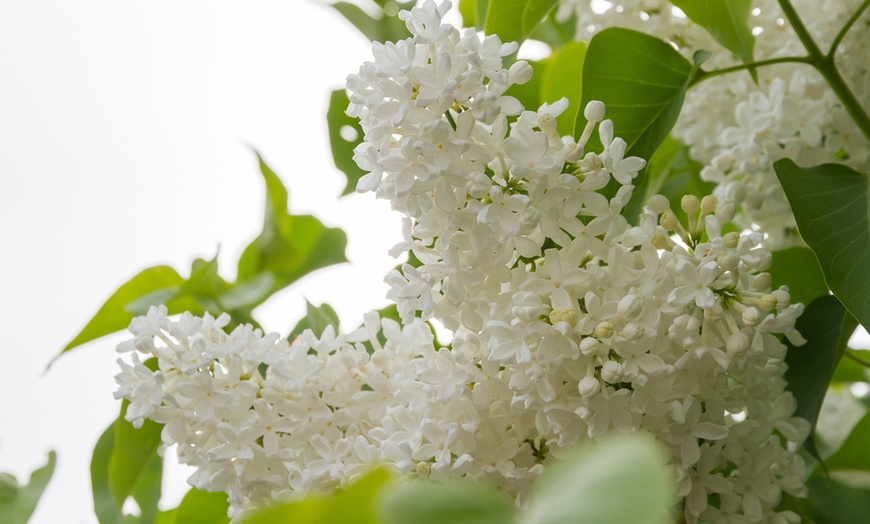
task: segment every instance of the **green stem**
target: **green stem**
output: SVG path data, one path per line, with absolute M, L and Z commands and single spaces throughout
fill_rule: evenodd
M 866 138 L 870 141 L 870 118 L 848 86 L 834 63 L 833 56 L 823 54 L 789 0 L 777 0 L 795 32 L 807 50 L 808 54 L 808 62 L 816 68 L 828 83 L 847 111 L 859 127 Z
M 738 65 L 704 72 L 694 77 L 691 81 L 689 85 L 691 87 L 704 80 L 714 77 L 742 70 L 747 70 L 782 63 L 810 63 L 809 57 L 788 56 L 769 59 L 755 62 L 745 63 Z
M 870 6 L 870 0 L 865 0 L 862 5 L 858 8 L 852 16 L 841 29 L 834 39 L 828 52 L 827 57 L 832 61 L 836 51 L 844 37 L 866 9 Z
M 854 354 L 855 352 L 851 350 L 846 350 L 845 355 L 854 361 L 865 367 L 870 368 L 870 362 L 867 361 L 859 357 Z

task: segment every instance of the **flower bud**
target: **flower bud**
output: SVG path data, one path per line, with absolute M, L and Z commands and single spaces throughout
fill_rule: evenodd
M 777 303 L 777 310 L 782 311 L 790 305 L 791 301 L 791 297 L 789 292 L 787 288 L 781 287 L 782 288 L 772 291 L 771 295 L 776 299 Z
M 642 326 L 635 322 L 628 322 L 624 327 L 621 332 L 621 336 L 627 340 L 631 341 L 636 340 L 643 335 L 643 330 Z
M 670 208 L 670 204 L 668 200 L 664 195 L 657 194 L 650 197 L 647 203 L 647 206 L 652 213 L 659 214 L 663 213 Z
M 596 100 L 591 100 L 587 105 L 584 110 L 584 116 L 588 122 L 600 122 L 604 119 L 605 111 L 605 106 L 603 102 Z
M 724 242 L 725 240 L 725 245 L 728 249 L 732 249 L 736 248 L 739 242 L 740 237 L 738 233 L 732 231 L 732 232 L 727 233 L 723 236 Z
M 753 279 L 752 284 L 752 288 L 757 291 L 764 291 L 770 288 L 772 278 L 770 273 L 758 273 Z
M 694 195 L 689 194 L 682 197 L 681 202 L 681 207 L 687 215 L 692 215 L 698 212 L 700 205 L 699 199 Z
M 715 211 L 715 215 L 722 225 L 731 222 L 734 218 L 736 212 L 734 204 L 726 201 L 727 202 L 722 202 L 717 205 Z
M 777 308 L 777 301 L 775 297 L 771 294 L 765 294 L 759 299 L 759 303 L 762 310 L 767 311 L 771 311 Z
M 745 333 L 737 332 L 728 337 L 726 341 L 726 350 L 728 354 L 733 357 L 739 357 L 745 355 L 750 346 L 750 342 L 749 338 Z
M 634 294 L 629 294 L 622 298 L 617 305 L 617 311 L 625 320 L 632 320 L 637 318 L 642 313 L 643 307 L 643 299 L 641 296 Z
M 614 327 L 611 323 L 607 321 L 603 321 L 597 325 L 593 332 L 594 336 L 600 339 L 604 339 L 612 337 L 614 333 Z
M 585 376 L 579 381 L 578 385 L 578 389 L 580 393 L 584 398 L 588 398 L 598 394 L 601 388 L 600 383 L 595 377 L 591 376 Z
M 662 227 L 669 231 L 678 231 L 681 227 L 681 226 L 675 214 L 670 210 L 666 210 L 662 215 L 660 221 Z
M 519 84 L 524 84 L 532 78 L 533 74 L 533 68 L 525 61 L 520 60 L 512 64 L 508 72 L 509 80 L 510 83 Z
M 701 210 L 704 215 L 714 214 L 718 206 L 718 200 L 715 196 L 711 195 L 707 195 L 702 199 L 701 204 Z
M 606 346 L 602 345 L 599 340 L 593 337 L 587 337 L 582 339 L 579 345 L 579 348 L 582 354 L 586 356 L 594 356 L 606 353 Z
M 747 327 L 754 327 L 765 317 L 757 308 L 753 307 L 747 307 L 742 314 L 742 319 L 744 323 Z
M 622 366 L 618 363 L 614 361 L 608 361 L 604 363 L 601 372 L 601 377 L 606 383 L 613 384 L 620 382 L 622 380 L 624 372 Z

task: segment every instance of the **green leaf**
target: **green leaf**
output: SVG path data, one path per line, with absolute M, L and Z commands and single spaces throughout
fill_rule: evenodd
M 557 118 L 557 129 L 561 135 L 572 135 L 574 124 L 574 116 L 582 98 L 582 83 L 583 67 L 586 51 L 586 44 L 582 42 L 572 42 L 555 51 L 547 60 L 548 64 L 542 75 L 541 86 L 541 98 L 543 102 L 553 103 L 564 97 L 569 101 L 569 109 Z M 538 104 L 529 108 L 538 108 Z
M 824 462 L 829 471 L 840 470 L 853 470 L 870 471 L 870 453 L 868 453 L 868 442 L 870 442 L 870 411 L 859 421 L 854 427 L 849 435 L 839 449 Z
M 516 520 L 515 511 L 511 500 L 506 495 L 488 487 L 462 479 L 456 479 L 445 483 L 423 480 L 407 482 L 384 494 L 382 509 L 383 524 L 508 524 Z
M 307 524 L 380 524 L 375 512 L 375 503 L 381 491 L 387 484 L 390 479 L 389 473 L 382 469 L 375 469 L 353 483 L 345 490 L 329 498 L 314 496 L 264 509 L 256 512 L 243 519 L 240 524 L 274 524 L 278 523 Z
M 532 501 L 523 524 L 577 524 L 610 522 L 639 524 L 667 522 L 670 508 L 676 500 L 676 481 L 665 466 L 666 462 L 652 438 L 638 434 L 611 437 L 563 462 L 552 465 L 540 478 L 532 497 Z
M 497 34 L 503 43 L 513 41 L 521 43 L 558 3 L 558 0 L 488 0 L 484 30 L 487 35 Z
M 143 517 L 156 515 L 156 504 L 160 497 L 162 474 L 162 460 L 157 451 L 161 443 L 161 433 L 163 425 L 146 419 L 141 428 L 137 429 L 123 417 L 130 402 L 125 400 L 120 415 L 114 424 L 113 446 L 108 463 L 108 484 L 117 507 L 122 508 L 127 498 L 135 494 L 137 502 L 144 503 L 145 507 L 140 506 Z M 155 466 L 156 461 L 159 466 Z
M 843 383 L 864 382 L 868 382 L 867 367 L 850 358 L 842 358 L 832 378 L 832 383 Z M 856 357 L 866 361 L 870 361 L 870 351 L 850 349 L 846 350 L 852 352 Z
M 809 489 L 809 517 L 813 519 L 812 521 L 803 520 L 802 522 L 815 522 L 821 524 L 853 524 L 867 521 L 867 517 L 870 513 L 870 490 L 849 487 L 840 482 L 815 475 L 806 482 Z
M 811 434 L 805 443 L 808 451 L 821 461 L 815 441 L 814 433 L 822 403 L 836 368 L 843 355 L 849 338 L 856 327 L 854 321 L 839 301 L 831 295 L 825 295 L 815 299 L 797 320 L 795 327 L 808 340 L 805 345 L 796 347 L 786 341 L 788 348 L 786 359 L 788 367 L 785 377 L 788 382 L 788 390 L 792 392 L 798 405 L 795 415 L 802 417 L 812 424 Z
M 129 304 L 148 296 L 150 305 L 163 303 L 166 296 L 172 296 L 185 281 L 174 269 L 168 266 L 157 266 L 143 270 L 120 287 L 101 307 L 80 333 L 66 345 L 61 354 L 84 343 L 114 332 L 127 328 L 135 315 L 126 308 Z
M 808 168 L 801 168 L 788 158 L 774 162 L 774 168 L 791 206 L 801 236 L 817 256 L 829 287 L 847 309 L 866 328 L 870 325 L 870 228 L 868 216 L 868 177 L 841 164 L 826 164 Z
M 606 118 L 613 120 L 615 135 L 625 140 L 627 145 L 626 156 L 636 156 L 649 160 L 669 134 L 679 115 L 689 83 L 697 73 L 701 64 L 710 54 L 698 52 L 693 65 L 666 42 L 645 34 L 618 27 L 611 27 L 599 32 L 591 39 L 586 54 L 582 78 L 583 90 L 582 102 L 577 109 L 574 132 L 575 137 L 580 137 L 586 124 L 582 111 L 591 100 L 600 100 L 606 105 Z M 635 220 L 645 202 L 646 178 L 644 169 L 633 182 L 636 188 L 631 201 L 624 212 L 630 220 Z M 601 151 L 602 147 L 599 137 L 594 133 L 588 144 L 587 149 Z
M 12 475 L 0 475 L 0 522 L 7 524 L 26 524 L 35 510 L 38 503 L 54 472 L 56 464 L 56 455 L 55 451 L 49 451 L 47 464 L 33 471 L 27 484 L 20 487 Z
M 479 30 L 483 30 L 485 22 L 488 5 L 488 0 L 459 0 L 458 5 L 458 9 L 462 18 L 463 27 L 473 27 Z
M 261 171 L 266 183 L 267 195 L 263 231 L 244 251 L 238 263 L 238 286 L 262 278 L 261 274 L 270 273 L 274 279 L 269 294 L 276 292 L 314 270 L 347 260 L 345 256 L 347 237 L 341 229 L 325 227 L 316 217 L 308 215 L 290 215 L 287 210 L 287 191 L 280 179 L 258 155 Z M 252 308 L 259 303 L 252 303 L 247 306 Z
M 306 300 L 306 307 L 307 313 L 305 317 L 299 321 L 288 336 L 288 339 L 292 340 L 306 329 L 311 329 L 315 336 L 320 337 L 327 326 L 332 326 L 337 331 L 339 326 L 340 320 L 337 314 L 331 306 L 325 303 L 319 306 L 315 306 Z
M 205 492 L 192 487 L 184 497 L 177 508 L 161 514 L 157 524 L 228 524 L 231 520 L 227 515 L 229 507 L 226 494 L 222 492 Z
M 357 118 L 350 117 L 345 113 L 350 102 L 345 89 L 332 91 L 327 112 L 327 120 L 330 144 L 333 160 L 337 168 L 343 172 L 347 179 L 347 183 L 342 193 L 342 196 L 355 192 L 358 180 L 367 173 L 358 166 L 353 159 L 354 149 L 363 141 L 364 133 Z
M 776 289 L 783 285 L 788 286 L 792 303 L 798 303 L 809 304 L 818 297 L 828 295 L 828 289 L 821 268 L 815 255 L 809 248 L 799 246 L 772 252 L 772 264 L 769 270 L 772 280 L 772 288 Z
M 357 5 L 347 2 L 337 2 L 331 6 L 350 22 L 369 40 L 381 42 L 396 42 L 410 36 L 405 23 L 396 16 L 389 16 L 385 14 L 379 18 L 371 16 Z M 399 4 L 398 9 L 408 9 L 414 2 Z
M 115 429 L 115 421 L 103 433 L 95 446 L 90 466 L 91 480 L 94 503 L 94 510 L 100 524 L 121 524 L 122 518 L 121 508 L 116 503 L 109 482 L 109 462 L 114 447 Z
M 680 8 L 688 18 L 708 30 L 715 40 L 731 51 L 744 63 L 749 63 L 753 61 L 753 51 L 755 40 L 749 25 L 749 16 L 753 0 L 671 0 L 671 3 Z M 757 80 L 755 70 L 751 70 L 753 77 Z
M 700 173 L 703 166 L 690 158 L 687 146 L 669 135 L 662 143 L 649 160 L 645 173 L 646 181 L 642 202 L 646 202 L 652 195 L 661 194 L 668 198 L 670 202 L 678 203 L 684 195 L 692 194 L 701 198 L 712 193 L 716 185 L 701 180 Z

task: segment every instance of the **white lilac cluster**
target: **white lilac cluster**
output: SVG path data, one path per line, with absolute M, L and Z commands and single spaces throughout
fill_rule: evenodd
M 375 58 L 348 79 L 352 114 L 360 117 L 366 136 L 355 157 L 371 173 L 360 182 L 361 189 L 375 191 L 406 216 L 405 240 L 395 252 L 412 251 L 420 262 L 386 276 L 405 326 L 369 314 L 362 328 L 343 336 L 328 328 L 319 339 L 308 330 L 292 342 L 242 326 L 226 334 L 227 317 L 167 319 L 165 309 L 154 309 L 131 324 L 135 339 L 119 346 L 121 351 L 135 351 L 132 364 L 122 363 L 118 395 L 131 401 L 126 417 L 136 424 L 147 418 L 165 423 L 164 444 L 179 444 L 179 459 L 198 468 L 191 481 L 201 489 L 226 491 L 236 511 L 267 501 L 343 485 L 371 464 L 388 464 L 401 474 L 441 478 L 464 477 L 495 484 L 525 505 L 531 483 L 551 459 L 614 432 L 646 432 L 656 437 L 676 472 L 686 522 L 796 522 L 795 513 L 776 511 L 783 492 L 803 496 L 803 460 L 794 452 L 808 433 L 809 423 L 794 416 L 795 398 L 785 390 L 782 334 L 800 344 L 794 323 L 803 306 L 791 304 L 787 290 L 770 288 L 769 255 L 759 234 L 722 233 L 734 214 L 734 205 L 712 198 L 684 197 L 676 214 L 664 197 L 651 198 L 638 226 L 630 226 L 620 213 L 632 193 L 631 181 L 645 161 L 629 156 L 598 101 L 585 108 L 586 129 L 578 140 L 557 134 L 554 119 L 566 108 L 564 101 L 528 112 L 504 92 L 511 83 L 528 80 L 531 72 L 523 61 L 504 69 L 501 58 L 516 47 L 441 23 L 448 5 L 428 2 L 403 15 L 414 38 L 375 46 Z M 425 319 L 439 320 L 453 335 L 450 348 L 437 347 Z M 596 124 L 604 151 L 584 151 Z M 139 363 L 139 354 L 158 359 L 156 372 Z
M 799 242 L 790 208 L 773 170 L 772 163 L 787 156 L 803 166 L 830 162 L 843 162 L 863 172 L 870 170 L 870 145 L 821 75 L 807 64 L 785 63 L 758 69 L 759 83 L 755 83 L 747 72 L 735 73 L 703 81 L 688 92 L 681 116 L 674 129 L 673 134 L 689 146 L 692 157 L 704 164 L 703 179 L 717 183 L 715 195 L 738 204 L 737 223 L 746 228 L 755 227 L 769 236 L 765 244 L 775 249 Z M 559 14 L 563 19 L 574 13 L 577 18 L 577 38 L 587 40 L 601 28 L 621 25 L 673 42 L 687 57 L 699 49 L 714 51 L 713 56 L 705 67 L 723 67 L 739 64 L 735 56 L 716 42 L 706 30 L 687 19 L 666 0 L 614 0 L 610 2 L 589 2 L 585 0 L 561 0 Z M 806 52 L 775 0 L 754 0 L 750 20 L 756 39 L 754 54 L 757 61 L 786 56 L 805 56 Z M 838 48 L 836 62 L 846 81 L 864 107 L 870 107 L 870 63 L 866 58 L 870 49 L 870 15 L 868 11 L 857 21 Z M 826 51 L 839 31 L 861 4 L 861 0 L 793 0 L 793 4 L 822 50 Z

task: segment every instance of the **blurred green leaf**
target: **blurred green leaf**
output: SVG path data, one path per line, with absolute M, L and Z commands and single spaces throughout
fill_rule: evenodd
M 231 521 L 227 514 L 229 507 L 226 494 L 222 492 L 206 492 L 192 487 L 184 497 L 178 507 L 166 512 L 162 512 L 156 524 L 227 524 Z
M 90 466 L 91 480 L 94 504 L 94 510 L 100 524 L 120 524 L 122 520 L 121 508 L 116 503 L 109 482 L 109 462 L 114 447 L 115 429 L 115 421 L 103 433 L 95 446 Z
M 788 286 L 792 303 L 810 304 L 816 297 L 824 296 L 829 294 L 821 268 L 814 253 L 806 247 L 799 246 L 772 252 L 773 262 L 769 270 L 772 280 L 772 288 L 777 289 L 783 285 Z
M 568 109 L 557 118 L 557 129 L 561 135 L 572 135 L 574 126 L 574 119 L 582 97 L 582 85 L 583 67 L 586 50 L 586 44 L 582 42 L 572 42 L 555 51 L 546 60 L 548 64 L 543 73 L 541 83 L 541 98 L 543 102 L 553 103 L 564 97 L 568 99 L 569 103 Z M 529 108 L 536 109 L 538 105 Z
M 528 35 L 528 39 L 542 42 L 548 45 L 551 49 L 556 50 L 571 42 L 575 42 L 576 26 L 576 15 L 572 14 L 567 20 L 555 21 L 555 11 L 551 11 L 551 13 Z
M 126 400 L 122 404 L 121 413 L 113 425 L 114 429 L 113 445 L 108 464 L 108 484 L 117 507 L 122 508 L 128 497 L 133 496 L 140 505 L 144 522 L 155 516 L 161 492 L 162 470 L 162 460 L 157 451 L 161 443 L 161 433 L 163 425 L 146 419 L 141 428 L 137 429 L 123 417 L 130 402 Z
M 755 40 L 749 25 L 749 17 L 753 0 L 671 0 L 671 3 L 680 8 L 688 18 L 708 30 L 715 40 L 731 51 L 744 63 L 749 63 L 753 61 L 753 51 Z M 754 69 L 750 72 L 757 81 L 756 73 Z
M 315 306 L 306 300 L 306 316 L 299 321 L 288 336 L 288 339 L 292 340 L 306 329 L 311 329 L 315 336 L 320 337 L 327 326 L 332 326 L 338 332 L 340 320 L 337 314 L 329 304 L 324 303 L 319 306 Z
M 503 43 L 513 41 L 521 43 L 558 3 L 558 0 L 488 0 L 484 30 L 487 35 L 497 34 Z
M 168 266 L 158 266 L 143 270 L 120 287 L 101 307 L 80 333 L 64 347 L 61 354 L 84 343 L 114 332 L 127 328 L 135 315 L 127 309 L 127 305 L 150 295 L 149 305 L 164 303 L 167 297 L 173 296 L 185 280 L 172 268 Z
M 870 452 L 868 452 L 868 442 L 870 442 L 870 411 L 859 421 L 855 426 L 840 448 L 832 455 L 825 460 L 825 465 L 829 471 L 840 470 L 858 470 L 870 472 Z
M 801 236 L 817 256 L 829 287 L 847 309 L 866 329 L 870 324 L 870 229 L 868 218 L 868 176 L 857 172 L 846 166 L 838 164 L 826 164 L 808 168 L 800 168 L 792 160 L 785 158 L 774 163 L 774 168 L 791 206 Z
M 49 451 L 47 464 L 33 471 L 27 485 L 19 485 L 13 476 L 6 474 L 0 475 L 0 522 L 7 524 L 26 524 L 32 515 L 44 491 L 52 477 L 56 464 L 56 455 L 55 451 Z
M 788 383 L 787 388 L 794 395 L 798 405 L 795 415 L 802 417 L 812 424 L 812 431 L 805 443 L 807 450 L 820 461 L 822 460 L 815 442 L 815 429 L 822 403 L 836 368 L 844 353 L 848 340 L 857 325 L 842 305 L 834 296 L 824 295 L 813 300 L 797 320 L 795 327 L 808 342 L 804 345 L 797 348 L 787 341 L 788 351 L 785 359 L 788 366 L 785 377 Z
M 653 438 L 639 434 L 627 435 L 615 435 L 565 461 L 551 465 L 541 477 L 532 496 L 532 502 L 522 524 L 562 524 L 611 523 L 657 524 L 669 521 L 669 512 L 676 499 L 676 481 L 666 466 L 666 462 Z
M 382 42 L 396 42 L 409 37 L 410 35 L 404 22 L 400 20 L 395 15 L 391 16 L 385 14 L 379 18 L 371 16 L 357 5 L 347 2 L 337 2 L 331 6 L 359 30 L 368 40 Z M 398 9 L 410 9 L 415 2 L 397 3 Z
M 646 183 L 642 202 L 645 203 L 652 195 L 661 194 L 675 204 L 679 203 L 684 195 L 692 194 L 701 198 L 712 193 L 715 185 L 701 180 L 700 176 L 701 164 L 691 159 L 688 146 L 668 135 L 650 159 L 646 169 Z
M 235 287 L 261 278 L 266 272 L 274 278 L 270 294 L 276 292 L 316 269 L 347 261 L 344 253 L 347 240 L 345 233 L 338 228 L 327 228 L 315 217 L 308 215 L 290 215 L 287 210 L 287 191 L 280 179 L 258 155 L 261 171 L 266 183 L 267 195 L 264 222 L 262 233 L 245 249 L 238 263 L 238 280 Z M 247 307 L 254 308 L 259 303 L 250 303 Z
M 358 166 L 353 159 L 354 149 L 363 141 L 364 133 L 357 118 L 350 117 L 345 113 L 349 104 L 349 99 L 344 89 L 332 91 L 327 112 L 327 120 L 330 144 L 333 160 L 337 168 L 343 172 L 347 179 L 347 183 L 342 193 L 342 196 L 355 192 L 358 180 L 367 173 Z
M 241 520 L 240 524 L 343 524 L 347 523 L 362 524 L 381 524 L 376 515 L 374 506 L 380 492 L 390 480 L 390 476 L 385 470 L 375 469 L 354 482 L 346 489 L 331 497 L 313 496 L 300 500 L 281 504 L 258 511 Z
M 648 161 L 668 136 L 679 115 L 689 83 L 709 54 L 698 52 L 693 65 L 667 43 L 649 35 L 618 27 L 611 27 L 601 31 L 591 39 L 586 54 L 583 72 L 583 95 L 575 119 L 574 137 L 580 137 L 586 124 L 582 111 L 591 100 L 600 100 L 606 105 L 606 118 L 613 121 L 616 136 L 622 138 L 627 144 L 626 157 L 635 155 Z M 631 201 L 623 212 L 633 222 L 645 204 L 647 177 L 644 168 L 633 182 L 636 187 Z M 597 134 L 593 134 L 587 149 L 601 152 L 603 147 Z
M 425 480 L 419 480 L 407 482 L 386 493 L 383 499 L 382 512 L 383 524 L 509 524 L 516 521 L 515 511 L 511 499 L 504 494 L 480 484 L 462 479 L 455 479 L 445 483 Z
M 850 358 L 842 358 L 836 369 L 831 383 L 841 383 L 864 382 L 868 382 L 867 367 Z M 847 349 L 847 351 L 853 352 L 857 357 L 870 362 L 870 351 L 861 350 Z
M 840 482 L 815 475 L 806 482 L 809 489 L 809 503 L 804 506 L 808 508 L 809 516 L 815 524 L 853 524 L 867 521 L 867 517 L 870 513 L 870 491 L 847 486 Z
M 458 0 L 458 9 L 462 18 L 463 27 L 473 27 L 480 31 L 484 29 L 486 19 L 486 15 L 488 7 L 488 0 Z

